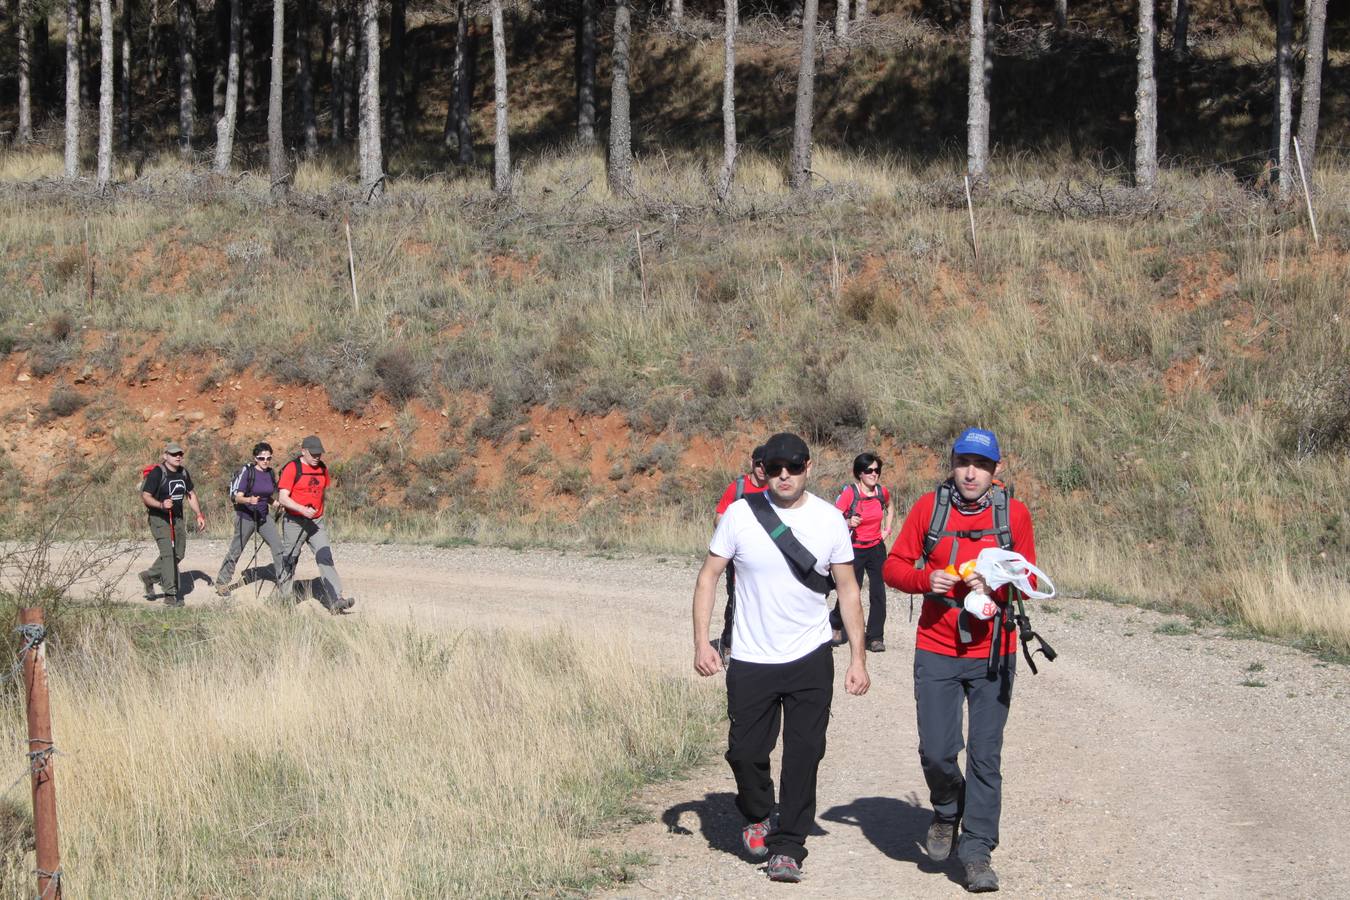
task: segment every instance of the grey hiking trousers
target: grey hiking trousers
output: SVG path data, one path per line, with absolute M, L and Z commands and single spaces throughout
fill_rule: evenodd
M 278 587 L 284 597 L 292 594 L 294 575 L 303 547 L 307 543 L 314 555 L 321 576 L 314 593 L 316 599 L 325 606 L 342 597 L 342 587 L 340 578 L 335 568 L 331 547 L 328 540 L 322 518 L 313 520 L 286 514 L 283 520 L 282 543 L 285 552 L 282 561 L 283 571 L 279 574 Z
M 143 574 L 148 575 L 150 581 L 158 581 L 163 587 L 166 600 L 176 600 L 179 590 L 176 575 L 177 565 L 181 563 L 185 555 L 187 543 L 187 530 L 184 522 L 176 516 L 172 531 L 175 539 L 171 539 L 171 527 L 167 517 L 161 517 L 151 514 L 148 518 L 148 523 L 152 537 L 158 548 L 158 558 Z
M 1017 655 L 1004 656 L 995 677 L 989 677 L 987 657 L 983 654 L 973 657 L 950 657 L 924 650 L 915 650 L 914 677 L 920 760 L 935 815 L 945 822 L 962 821 L 958 854 L 962 863 L 988 859 L 999 842 L 999 822 L 1001 814 L 1001 754 L 1004 730 L 1009 712 Z M 966 767 L 964 776 L 958 764 L 958 753 L 966 749 Z M 963 704 L 969 720 L 968 735 L 963 742 Z
M 282 574 L 282 564 L 284 557 L 281 540 L 270 516 L 263 516 L 260 522 L 249 516 L 236 516 L 236 527 L 234 535 L 216 579 L 216 584 L 227 584 L 232 581 L 236 565 L 246 549 L 251 538 L 257 533 L 267 544 L 272 558 L 274 577 L 279 580 Z

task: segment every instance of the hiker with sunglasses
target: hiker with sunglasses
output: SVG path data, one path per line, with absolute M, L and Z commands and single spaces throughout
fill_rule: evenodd
M 881 573 L 887 550 L 885 540 L 889 537 L 894 518 L 894 509 L 889 491 L 879 483 L 883 463 L 874 453 L 866 452 L 857 456 L 853 463 L 854 484 L 843 487 L 834 504 L 843 514 L 850 531 L 854 552 L 854 573 L 861 589 L 864 573 L 868 577 L 869 600 L 865 636 L 866 648 L 869 653 L 885 652 L 884 636 L 887 596 Z M 836 647 L 847 642 L 837 604 L 831 613 L 832 643 Z
M 290 597 L 293 591 L 293 577 L 304 545 L 308 544 L 314 556 L 320 575 L 315 598 L 334 615 L 349 610 L 356 601 L 342 595 L 341 581 L 335 567 L 331 547 L 323 521 L 325 492 L 331 483 L 329 471 L 322 459 L 324 448 L 318 435 L 309 435 L 302 440 L 300 456 L 285 464 L 279 473 L 278 488 L 278 502 L 285 511 L 283 523 L 282 544 L 285 549 L 278 589 L 282 597 Z
M 156 581 L 163 586 L 165 606 L 180 607 L 185 605 L 179 595 L 178 567 L 185 555 L 187 543 L 187 530 L 182 520 L 183 505 L 185 500 L 195 514 L 198 531 L 205 529 L 205 519 L 200 507 L 191 476 L 184 464 L 185 450 L 176 441 L 165 445 L 160 463 L 144 470 L 140 497 L 147 511 L 148 526 L 158 549 L 158 558 L 150 568 L 139 573 L 146 600 L 154 600 L 153 588 Z
M 982 577 L 967 566 L 987 547 L 1011 548 L 1034 564 L 1037 552 L 1031 514 L 996 478 L 1003 466 L 999 443 L 993 431 L 969 427 L 956 439 L 950 455 L 950 475 L 936 490 L 921 497 L 910 510 L 882 570 L 887 585 L 925 598 L 917 628 L 914 673 L 920 761 L 934 811 L 924 844 L 931 860 L 943 861 L 951 854 L 959 825 L 958 857 L 965 869 L 967 891 L 978 892 L 998 891 L 998 879 L 991 866 L 991 854 L 998 844 L 1002 785 L 1001 752 L 1016 666 L 1016 632 L 1006 622 L 1008 587 L 989 592 Z M 958 765 L 958 753 L 966 751 L 965 773 Z M 973 611 L 967 608 L 967 595 L 991 595 L 972 599 Z M 962 734 L 963 707 L 968 720 L 965 740 Z M 990 597 L 997 607 L 990 613 Z
M 253 447 L 253 462 L 243 466 L 231 481 L 229 492 L 236 514 L 234 535 L 215 581 L 215 590 L 219 596 L 229 596 L 235 568 L 251 537 L 259 534 L 266 543 L 272 556 L 274 577 L 280 577 L 283 557 L 280 538 L 270 515 L 271 500 L 276 491 L 276 476 L 272 470 L 273 448 L 267 442 L 260 442 Z
M 834 676 L 827 593 L 837 588 L 843 617 L 850 635 L 851 656 L 844 688 L 853 695 L 865 695 L 870 685 L 862 636 L 862 609 L 852 566 L 853 551 L 846 524 L 830 503 L 806 491 L 811 466 L 809 448 L 798 435 L 781 433 L 770 438 L 763 448 L 768 491 L 747 495 L 731 504 L 717 526 L 695 586 L 692 613 L 696 672 L 706 677 L 723 670 L 719 653 L 707 639 L 718 579 L 733 560 L 736 567 L 736 611 L 726 682 L 729 725 L 727 759 L 737 784 L 736 805 L 747 821 L 742 831 L 742 844 L 751 856 L 766 859 L 770 881 L 800 882 L 806 838 L 815 825 L 817 775 L 825 750 Z M 775 800 L 770 760 L 781 725 L 783 742 L 776 827 L 769 823 Z

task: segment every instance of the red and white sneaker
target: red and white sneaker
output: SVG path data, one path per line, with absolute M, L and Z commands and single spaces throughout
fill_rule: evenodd
M 766 868 L 766 873 L 770 881 L 796 883 L 800 882 L 802 877 L 799 863 L 793 857 L 777 854 L 770 859 Z
M 757 858 L 762 858 L 768 854 L 768 849 L 766 845 L 766 838 L 770 830 L 768 819 L 758 822 L 751 822 L 743 828 L 742 835 L 743 846 L 750 855 Z

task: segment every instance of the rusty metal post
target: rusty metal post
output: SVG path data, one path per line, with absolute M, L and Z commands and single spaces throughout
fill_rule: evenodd
M 37 886 L 39 899 L 58 898 L 62 895 L 53 762 L 53 745 L 47 678 L 45 664 L 45 641 L 38 641 L 25 653 L 22 661 L 26 690 L 28 737 L 36 847 Z M 20 626 L 44 626 L 41 608 L 27 607 L 19 610 Z M 25 635 L 24 644 L 29 644 Z

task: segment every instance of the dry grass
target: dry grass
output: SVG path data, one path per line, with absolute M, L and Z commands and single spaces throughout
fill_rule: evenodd
M 637 662 L 620 641 L 600 645 L 562 631 L 535 637 L 511 633 L 439 633 L 276 612 L 250 611 L 213 617 L 114 619 L 68 638 L 51 663 L 67 891 L 83 895 L 157 897 L 238 897 L 523 896 L 581 888 L 604 876 L 587 840 L 626 811 L 634 788 L 649 779 L 671 775 L 703 757 L 718 717 L 714 692 L 654 673 Z M 12 693 L 0 736 L 10 747 L 21 744 L 22 714 Z

